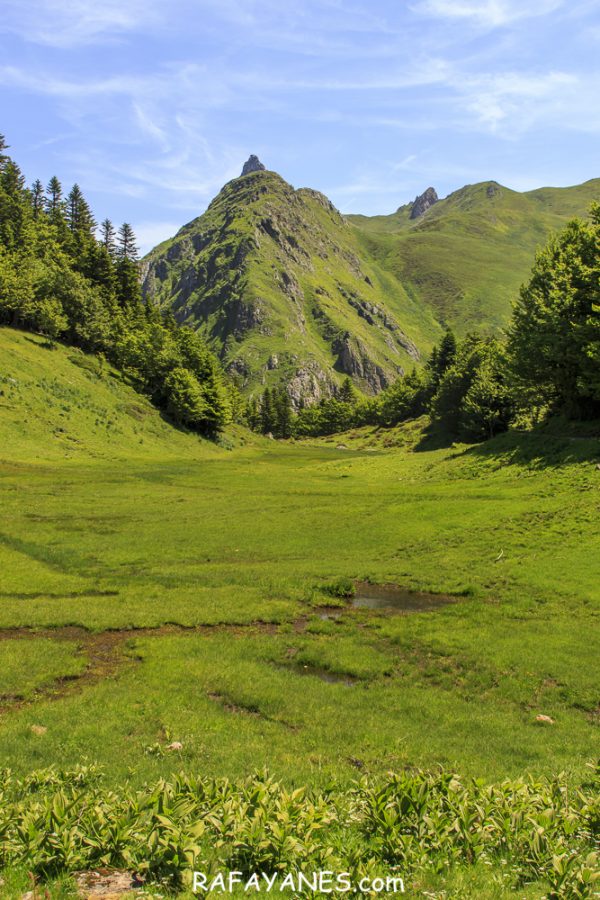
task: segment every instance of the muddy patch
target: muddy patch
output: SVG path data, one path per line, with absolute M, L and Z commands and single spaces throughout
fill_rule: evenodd
M 354 686 L 359 680 L 355 677 L 346 673 L 336 672 L 326 668 L 314 665 L 298 663 L 291 664 L 279 664 L 276 668 L 301 676 L 310 676 L 318 678 L 322 681 L 329 684 L 342 684 L 348 687 Z
M 41 700 L 51 700 L 63 698 L 81 690 L 86 686 L 94 684 L 117 674 L 122 669 L 133 664 L 138 660 L 132 655 L 127 655 L 124 651 L 125 642 L 131 636 L 131 632 L 111 632 L 91 633 L 80 627 L 69 626 L 64 628 L 44 629 L 19 628 L 8 630 L 0 630 L 0 641 L 24 641 L 48 638 L 74 644 L 75 654 L 86 659 L 86 667 L 80 674 L 60 676 L 49 682 L 38 687 L 31 697 L 5 696 L 0 698 L 0 715 L 16 709 L 27 707 Z
M 394 584 L 372 584 L 368 582 L 355 582 L 355 592 L 349 604 L 354 608 L 368 609 L 404 613 L 432 612 L 445 606 L 455 604 L 459 598 L 449 595 L 435 594 L 413 591 Z

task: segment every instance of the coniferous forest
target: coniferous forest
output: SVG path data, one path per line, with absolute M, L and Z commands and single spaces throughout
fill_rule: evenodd
M 231 404 L 218 362 L 193 330 L 177 327 L 172 315 L 163 315 L 143 302 L 139 283 L 138 252 L 132 227 L 124 222 L 117 230 L 108 218 L 98 226 L 79 185 L 75 184 L 66 195 L 56 176 L 50 179 L 46 190 L 38 179 L 29 189 L 17 163 L 10 158 L 4 137 L 0 135 L 0 322 L 14 327 L 30 329 L 46 336 L 50 342 L 59 340 L 109 359 L 142 391 L 177 422 L 203 434 L 215 436 L 231 418 Z

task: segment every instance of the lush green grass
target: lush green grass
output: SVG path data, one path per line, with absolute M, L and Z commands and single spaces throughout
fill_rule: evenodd
M 597 441 L 514 435 L 485 445 L 418 452 L 408 428 L 408 449 L 337 450 L 324 442 L 310 446 L 261 443 L 227 452 L 173 431 L 173 447 L 156 437 L 149 453 L 111 461 L 90 454 L 95 426 L 87 427 L 71 457 L 38 462 L 40 417 L 33 412 L 43 393 L 23 392 L 31 413 L 19 417 L 19 444 L 5 444 L 2 479 L 0 628 L 80 625 L 89 629 L 276 623 L 272 633 L 260 628 L 131 637 L 138 663 L 57 703 L 38 702 L 36 715 L 48 728 L 42 753 L 75 762 L 83 753 L 102 759 L 121 774 L 131 767 L 145 774 L 161 770 L 163 759 L 144 752 L 166 732 L 185 741 L 185 765 L 239 774 L 255 763 L 297 779 L 353 772 L 352 757 L 375 771 L 394 765 L 442 761 L 470 773 L 491 776 L 567 768 L 580 773 L 593 753 L 598 700 L 594 670 L 599 572 Z M 315 607 L 332 601 L 320 588 L 338 578 L 359 578 L 460 595 L 459 602 L 430 613 L 387 615 L 343 608 L 339 622 L 321 619 Z M 40 742 L 28 735 L 29 709 L 3 718 L 7 762 L 24 770 L 40 762 Z M 36 353 L 82 392 L 77 409 L 86 410 L 107 388 L 58 349 Z M 286 667 L 293 660 L 356 676 L 358 684 L 329 683 Z M 28 339 L 4 331 L 5 353 L 16 372 L 15 353 Z M 545 728 L 534 723 L 537 712 L 553 716 L 557 724 Z M 121 413 L 115 431 L 124 428 L 128 413 Z
M 54 639 L 45 634 L 18 642 L 0 634 L 3 669 L 0 693 L 27 697 L 29 704 L 8 703 L 0 716 L 1 763 L 23 773 L 48 764 L 74 765 L 86 759 L 105 764 L 109 783 L 138 783 L 179 770 L 237 777 L 263 765 L 290 784 L 348 784 L 358 772 L 376 774 L 410 765 L 443 766 L 489 780 L 567 770 L 573 783 L 582 780 L 597 752 L 598 716 L 597 644 L 600 571 L 600 445 L 597 438 L 540 434 L 510 434 L 483 445 L 428 448 L 421 422 L 391 431 L 367 429 L 332 440 L 290 445 L 232 435 L 219 448 L 173 429 L 113 374 L 91 372 L 68 348 L 40 349 L 37 338 L 0 331 L 2 451 L 0 465 L 0 629 L 57 627 Z M 431 612 L 395 614 L 353 608 L 324 589 L 340 579 L 366 579 L 456 595 L 456 602 Z M 67 626 L 118 633 L 90 638 L 80 651 Z M 89 659 L 94 677 L 71 681 L 61 694 L 60 678 L 78 674 Z M 115 422 L 109 431 L 97 424 L 102 408 Z M 147 415 L 131 422 L 130 403 L 140 404 Z M 457 875 L 457 884 L 478 883 L 474 873 Z M 49 428 L 54 417 L 65 424 L 58 437 Z M 57 398 L 68 389 L 71 397 L 64 411 Z M 536 722 L 538 713 L 554 718 L 553 726 Z M 36 689 L 57 682 L 52 696 Z M 166 749 L 173 740 L 182 742 L 181 750 Z M 34 734 L 32 722 L 48 730 Z
M 43 638 L 26 640 L 4 640 L 2 644 L 2 666 L 0 672 L 0 704 L 31 699 L 35 691 L 41 688 L 51 687 L 59 679 L 72 678 L 82 673 L 85 667 L 85 658 L 76 654 L 76 647 L 72 642 Z

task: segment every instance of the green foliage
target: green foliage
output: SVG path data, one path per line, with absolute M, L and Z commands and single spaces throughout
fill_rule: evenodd
M 302 788 L 291 790 L 262 773 L 238 781 L 181 775 L 152 784 L 137 792 L 125 787 L 117 793 L 103 786 L 99 770 L 89 766 L 67 771 L 45 770 L 20 779 L 6 770 L 0 779 L 1 812 L 0 817 L 0 868 L 26 865 L 37 877 L 46 878 L 82 869 L 124 868 L 146 874 L 151 882 L 162 878 L 172 888 L 189 887 L 193 869 L 209 873 L 238 871 L 247 879 L 254 873 L 280 874 L 324 870 L 349 873 L 355 886 L 363 878 L 400 871 L 405 882 L 428 872 L 475 866 L 481 862 L 504 868 L 503 877 L 517 890 L 530 881 L 547 882 L 551 898 L 585 898 L 599 879 L 594 843 L 600 807 L 597 786 L 572 792 L 564 779 L 506 782 L 489 786 L 442 771 L 432 773 L 416 770 L 376 780 L 366 778 L 347 790 L 312 791 Z
M 504 350 L 501 344 L 494 339 L 483 340 L 476 335 L 469 335 L 458 345 L 453 362 L 441 377 L 437 391 L 431 401 L 431 413 L 433 420 L 441 425 L 449 434 L 478 439 L 488 438 L 507 429 L 514 415 L 514 401 L 510 387 L 510 376 Z
M 427 364 L 421 371 L 414 368 L 409 374 L 399 377 L 375 398 L 360 397 L 347 378 L 338 393 L 311 405 L 302 404 L 295 415 L 291 410 L 287 391 L 266 389 L 259 404 L 253 399 L 247 404 L 246 421 L 251 428 L 280 437 L 326 436 L 369 424 L 376 424 L 387 428 L 427 413 L 449 434 L 478 440 L 487 438 L 507 429 L 514 415 L 514 403 L 504 348 L 497 340 L 470 335 L 458 344 L 452 332 L 447 330 L 439 345 L 434 347 Z M 285 410 L 285 427 L 280 425 L 282 403 Z
M 341 599 L 353 597 L 356 593 L 356 589 L 355 584 L 349 579 L 343 578 L 320 586 L 320 589 L 325 593 L 335 598 Z
M 182 367 L 176 367 L 171 370 L 164 383 L 165 390 L 167 397 L 167 410 L 177 422 L 193 428 L 200 428 L 206 417 L 207 406 L 198 380 L 189 370 Z
M 75 184 L 65 199 L 59 179 L 52 178 L 45 193 L 39 180 L 29 192 L 17 165 L 3 153 L 0 169 L 0 324 L 28 328 L 47 336 L 51 342 L 60 339 L 88 351 L 103 354 L 129 374 L 137 387 L 189 428 L 215 436 L 231 418 L 231 405 L 218 363 L 201 339 L 187 329 L 180 331 L 170 322 L 164 324 L 158 311 L 142 303 L 135 240 L 130 224 L 122 224 L 117 237 L 109 220 L 103 222 L 100 242 L 95 237 L 96 222 L 79 186 Z
M 600 205 L 592 206 L 590 223 L 575 219 L 537 255 L 530 280 L 522 289 L 514 310 L 509 339 L 509 345 L 515 377 L 525 403 L 540 408 L 549 408 L 573 418 L 592 417 L 600 415 L 600 378 L 598 374 L 598 362 L 600 358 L 600 308 L 598 304 L 600 279 Z

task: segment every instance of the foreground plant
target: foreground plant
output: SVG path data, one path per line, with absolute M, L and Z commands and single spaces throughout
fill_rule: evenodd
M 46 770 L 20 779 L 7 770 L 0 777 L 0 868 L 27 867 L 41 880 L 96 867 L 123 868 L 144 874 L 149 881 L 166 881 L 175 891 L 188 883 L 195 868 L 210 873 L 237 870 L 249 877 L 253 873 L 329 870 L 350 873 L 355 880 L 397 870 L 407 879 L 486 864 L 491 870 L 500 867 L 515 888 L 538 881 L 548 885 L 548 898 L 583 898 L 591 895 L 598 878 L 597 842 L 600 829 L 600 795 L 597 776 L 590 784 L 574 790 L 562 775 L 553 779 L 509 781 L 492 786 L 445 772 L 410 771 L 380 779 L 363 779 L 348 790 L 312 791 L 302 788 L 291 791 L 262 772 L 240 781 L 180 775 L 136 791 L 124 789 L 117 793 L 102 785 L 102 773 L 93 766 L 67 771 Z

